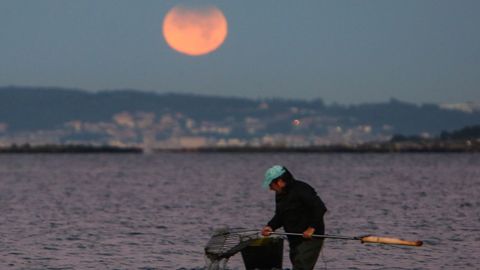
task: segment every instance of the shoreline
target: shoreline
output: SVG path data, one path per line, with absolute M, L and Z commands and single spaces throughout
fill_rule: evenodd
M 360 153 L 459 153 L 480 153 L 480 143 L 477 142 L 473 144 L 469 141 L 465 142 L 447 142 L 439 141 L 437 142 L 403 142 L 367 143 L 355 145 L 338 144 L 334 145 L 308 146 L 295 147 L 277 146 L 245 146 L 223 147 L 176 148 L 162 148 L 150 149 L 146 151 L 140 147 L 122 147 L 105 145 L 101 146 L 83 145 L 41 145 L 35 146 L 27 145 L 15 145 L 4 147 L 0 147 L 0 154 L 66 154 L 113 153 L 118 154 L 167 153 Z

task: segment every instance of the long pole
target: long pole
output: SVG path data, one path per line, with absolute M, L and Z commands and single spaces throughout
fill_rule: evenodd
M 386 237 L 372 236 L 370 235 L 358 237 L 354 237 L 338 235 L 317 235 L 315 234 L 311 237 L 322 238 L 338 239 L 349 240 L 357 240 L 363 243 L 370 243 L 391 244 L 395 245 L 418 246 L 422 246 L 423 242 L 419 240 L 413 241 L 400 239 L 398 238 Z M 271 232 L 270 234 L 282 235 L 289 236 L 304 236 L 300 233 L 289 233 Z
M 319 238 L 329 238 L 334 239 L 353 240 L 360 240 L 359 238 L 355 237 L 344 236 L 338 235 L 321 235 L 313 234 L 312 237 Z M 303 234 L 301 233 L 295 233 L 277 232 L 272 232 L 271 234 L 287 236 L 303 236 Z

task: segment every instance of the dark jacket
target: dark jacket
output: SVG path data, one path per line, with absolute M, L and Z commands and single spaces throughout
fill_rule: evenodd
M 283 227 L 285 232 L 294 233 L 302 233 L 309 227 L 315 228 L 315 234 L 324 234 L 325 228 L 323 217 L 327 210 L 323 202 L 312 187 L 306 183 L 292 178 L 286 181 L 287 185 L 282 193 L 277 193 L 275 197 L 276 204 L 275 215 L 267 224 L 269 226 L 274 230 Z M 304 240 L 302 237 L 294 236 L 288 236 L 290 245 L 294 245 L 299 243 Z

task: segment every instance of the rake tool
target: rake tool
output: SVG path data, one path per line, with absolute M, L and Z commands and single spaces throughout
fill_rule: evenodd
M 259 230 L 227 229 L 224 229 L 216 231 L 208 242 L 205 248 L 205 253 L 208 258 L 213 261 L 218 261 L 229 258 L 249 245 L 254 240 L 258 239 L 260 234 Z M 373 243 L 395 245 L 415 246 L 417 247 L 422 246 L 423 242 L 419 240 L 413 241 L 389 237 L 382 237 L 369 235 L 356 237 L 337 235 L 314 235 L 311 237 L 350 240 L 354 240 L 361 241 L 361 243 Z M 271 232 L 270 235 L 293 236 L 304 236 L 300 233 Z

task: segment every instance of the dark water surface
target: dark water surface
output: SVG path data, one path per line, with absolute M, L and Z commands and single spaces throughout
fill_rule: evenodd
M 329 209 L 326 219 L 327 233 L 354 236 L 372 234 L 424 240 L 424 246 L 419 248 L 369 244 L 364 245 L 356 241 L 326 240 L 317 269 L 479 269 L 480 258 L 480 155 L 472 154 L 202 154 L 164 154 L 142 155 L 129 154 L 63 155 L 0 155 L 0 269 L 203 269 L 205 262 L 203 249 L 214 229 L 227 226 L 260 229 L 272 215 L 274 204 L 272 192 L 261 189 L 261 181 L 265 169 L 276 163 L 285 164 L 296 177 L 313 184 Z M 236 255 L 227 263 L 228 269 L 243 269 L 242 257 Z M 283 268 L 290 268 L 286 247 Z

